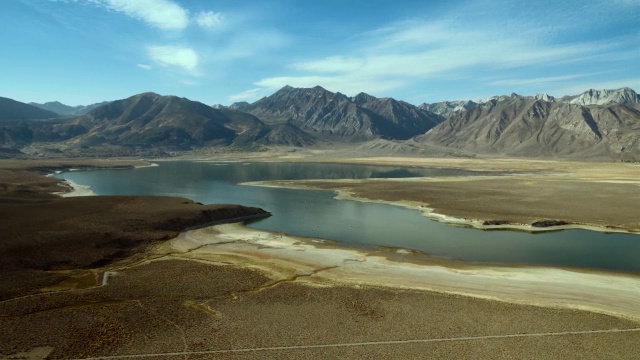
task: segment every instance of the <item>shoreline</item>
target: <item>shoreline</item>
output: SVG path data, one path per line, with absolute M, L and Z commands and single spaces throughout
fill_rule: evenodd
M 549 267 L 486 265 L 445 260 L 415 261 L 411 253 L 398 249 L 369 251 L 341 246 L 329 240 L 291 236 L 286 234 L 248 228 L 244 224 L 234 223 L 181 232 L 177 237 L 159 245 L 152 253 L 168 253 L 182 254 L 181 259 L 197 261 L 213 261 L 258 269 L 277 279 L 293 274 L 305 277 L 304 282 L 311 285 L 330 286 L 341 284 L 349 286 L 380 286 L 388 288 L 420 290 L 486 299 L 508 303 L 590 311 L 632 320 L 640 322 L 640 276 L 631 274 L 573 270 Z M 404 258 L 391 260 L 384 254 L 391 254 Z
M 489 231 L 494 230 L 503 230 L 524 231 L 532 233 L 536 233 L 574 229 L 578 229 L 601 232 L 602 233 L 622 233 L 627 234 L 640 235 L 640 231 L 637 231 L 628 229 L 604 227 L 591 224 L 583 224 L 573 223 L 554 226 L 536 227 L 529 224 L 508 223 L 497 225 L 483 225 L 484 220 L 476 219 L 470 219 L 455 217 L 436 212 L 424 203 L 408 201 L 397 201 L 375 200 L 363 197 L 355 196 L 351 191 L 336 189 L 324 189 L 303 184 L 307 181 L 320 182 L 329 184 L 334 180 L 297 180 L 285 183 L 281 180 L 274 180 L 270 181 L 254 181 L 241 183 L 237 185 L 278 188 L 319 191 L 333 191 L 336 195 L 333 197 L 338 200 L 345 200 L 384 204 L 401 207 L 421 212 L 422 215 L 432 220 L 453 226 L 462 226 L 476 229 Z M 354 182 L 354 180 L 337 180 L 341 182 Z
M 83 185 L 78 184 L 71 180 L 62 178 L 55 177 L 55 176 L 65 172 L 81 171 L 86 169 L 74 168 L 69 168 L 65 170 L 57 170 L 52 173 L 46 174 L 45 176 L 59 180 L 62 185 L 67 187 L 68 190 L 52 193 L 61 197 L 95 196 L 99 196 L 91 188 L 91 186 Z M 148 164 L 140 165 L 131 165 L 135 169 L 147 168 L 160 166 L 158 163 L 153 162 L 142 159 L 138 160 L 145 162 Z M 89 167 L 89 169 L 98 170 L 104 170 L 110 168 L 94 167 L 96 168 Z M 119 169 L 119 167 L 114 167 L 110 169 Z
M 68 187 L 69 189 L 65 191 L 57 192 L 52 193 L 61 197 L 68 197 L 91 196 L 99 196 L 92 189 L 91 191 L 91 186 L 83 185 L 78 184 L 71 180 L 67 179 L 55 178 L 60 180 L 62 185 Z

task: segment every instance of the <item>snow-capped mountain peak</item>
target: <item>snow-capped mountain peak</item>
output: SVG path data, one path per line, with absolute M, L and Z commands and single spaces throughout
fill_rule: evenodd
M 597 105 L 620 104 L 631 104 L 639 102 L 638 97 L 635 91 L 627 87 L 613 90 L 599 90 L 591 89 L 579 95 L 570 101 L 571 104 L 582 105 Z

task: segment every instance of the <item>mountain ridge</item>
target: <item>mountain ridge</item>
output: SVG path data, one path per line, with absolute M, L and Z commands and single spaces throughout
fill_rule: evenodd
M 564 101 L 547 101 L 530 97 L 512 96 L 508 98 L 493 99 L 470 110 L 452 115 L 448 119 L 425 134 L 415 138 L 419 142 L 445 147 L 476 154 L 516 156 L 553 157 L 623 158 L 627 155 L 634 158 L 640 156 L 640 111 L 623 104 L 601 105 L 579 105 Z
M 319 86 L 308 88 L 294 88 L 290 86 L 285 86 L 270 96 L 261 99 L 251 104 L 243 103 L 234 103 L 235 108 L 252 114 L 269 124 L 277 124 L 288 123 L 294 125 L 304 131 L 322 139 L 338 140 L 348 138 L 362 141 L 379 137 L 393 139 L 407 139 L 424 132 L 432 127 L 443 119 L 436 115 L 419 109 L 413 105 L 390 98 L 380 99 L 366 94 L 350 98 L 340 92 L 334 93 Z
M 532 96 L 525 96 L 512 93 L 509 95 L 498 95 L 487 98 L 476 100 L 454 100 L 431 103 L 422 103 L 419 108 L 431 111 L 446 118 L 452 115 L 472 109 L 478 106 L 495 100 L 502 101 L 512 97 L 519 97 L 527 99 L 541 100 L 549 102 L 559 102 L 568 103 L 586 106 L 595 105 L 603 105 L 624 104 L 637 107 L 640 102 L 640 96 L 632 89 L 628 87 L 614 89 L 601 89 L 603 90 L 590 89 L 578 95 L 569 95 L 558 98 L 552 96 L 545 93 L 538 93 Z
M 50 101 L 52 102 L 40 103 L 31 102 L 28 104 L 45 110 L 51 111 L 62 116 L 81 116 L 98 107 L 109 103 L 109 101 L 105 101 L 88 105 L 70 106 L 62 103 L 58 101 Z

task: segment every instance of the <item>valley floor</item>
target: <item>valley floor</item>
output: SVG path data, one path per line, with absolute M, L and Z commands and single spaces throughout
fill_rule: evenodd
M 8 294 L 0 303 L 0 353 L 3 357 L 100 358 L 105 359 L 128 358 L 127 354 L 145 358 L 292 358 L 421 358 L 582 358 L 635 358 L 640 348 L 640 279 L 637 275 L 524 267 L 490 267 L 423 257 L 399 250 L 365 251 L 340 247 L 329 241 L 291 237 L 230 224 L 191 230 L 165 242 L 155 242 L 136 255 L 101 266 L 39 272 L 44 281 L 33 281 L 30 289 Z M 326 152 L 300 154 L 284 152 L 280 154 L 217 155 L 200 160 L 261 161 L 313 161 L 449 167 L 510 172 L 508 176 L 483 177 L 469 181 L 421 179 L 348 182 L 316 182 L 302 185 L 335 189 L 362 198 L 424 206 L 447 216 L 481 220 L 505 220 L 523 225 L 542 218 L 630 230 L 639 229 L 637 213 L 627 206 L 638 200 L 640 166 L 628 164 L 509 160 L 346 157 Z M 590 218 L 567 200 L 604 208 L 602 214 L 614 214 L 606 218 L 596 215 Z M 51 192 L 56 182 L 43 179 L 46 185 L 31 191 Z M 47 230 L 25 226 L 24 233 Z M 84 228 L 92 229 L 92 219 L 85 219 Z M 43 178 L 28 178 L 35 184 Z M 140 221 L 148 215 L 138 213 Z M 574 214 L 572 219 L 561 214 Z

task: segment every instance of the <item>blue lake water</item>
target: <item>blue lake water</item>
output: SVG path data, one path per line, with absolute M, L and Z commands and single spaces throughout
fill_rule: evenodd
M 236 185 L 241 182 L 271 180 L 379 178 L 430 176 L 464 176 L 472 173 L 460 170 L 384 167 L 356 165 L 268 163 L 241 164 L 237 163 L 222 164 L 181 161 L 162 162 L 156 167 L 120 170 L 94 170 L 62 173 L 56 176 L 89 186 L 99 195 L 165 195 L 186 197 L 203 203 L 230 203 L 260 207 L 273 213 L 271 217 L 248 224 L 253 228 L 282 232 L 293 235 L 322 238 L 352 244 L 406 248 L 422 251 L 435 256 L 476 262 L 562 266 L 640 272 L 640 235 L 622 234 L 609 234 L 585 230 L 567 230 L 534 234 L 516 231 L 486 231 L 443 224 L 425 217 L 420 212 L 391 205 L 334 199 L 334 191 L 323 191 L 268 188 Z

